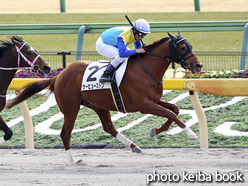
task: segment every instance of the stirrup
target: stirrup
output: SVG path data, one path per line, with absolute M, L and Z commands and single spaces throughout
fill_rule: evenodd
M 108 77 L 109 78 L 103 77 L 101 77 L 99 81 L 99 82 L 103 84 L 104 83 L 109 82 L 110 83 L 114 83 L 115 81 L 115 79 Z

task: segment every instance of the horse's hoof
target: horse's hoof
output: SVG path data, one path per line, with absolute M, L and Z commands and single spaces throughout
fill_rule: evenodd
M 71 166 L 73 163 L 73 159 L 71 154 L 71 150 L 69 149 L 70 150 L 66 150 L 66 153 L 68 161 L 68 165 Z
M 142 149 L 141 151 L 140 147 L 136 147 L 132 149 L 132 152 L 137 153 L 142 153 Z
M 150 132 L 150 136 L 152 137 L 156 136 L 156 129 L 154 128 L 152 128 Z
M 0 137 L 0 144 L 4 143 L 5 141 L 3 136 L 1 139 Z
M 194 133 L 189 135 L 188 134 L 188 138 L 191 140 L 197 140 L 198 138 L 198 136 Z

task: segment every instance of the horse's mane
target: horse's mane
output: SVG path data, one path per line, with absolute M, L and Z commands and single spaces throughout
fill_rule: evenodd
M 0 58 L 4 50 L 8 49 L 9 48 L 14 46 L 14 43 L 11 41 L 14 40 L 20 42 L 24 42 L 24 40 L 20 37 L 16 36 L 12 36 L 11 38 L 10 36 L 10 41 L 2 40 L 0 40 Z
M 169 37 L 165 37 L 159 40 L 157 40 L 150 44 L 144 46 L 145 51 L 149 53 L 153 53 L 151 52 L 158 46 L 164 43 L 170 39 Z M 135 56 L 131 56 L 131 58 L 135 58 L 139 55 L 133 55 Z M 145 54 L 140 54 L 143 55 Z
M 165 37 L 159 40 L 155 41 L 151 44 L 144 46 L 145 51 L 151 53 L 154 49 L 155 48 L 160 45 L 169 40 L 169 37 Z

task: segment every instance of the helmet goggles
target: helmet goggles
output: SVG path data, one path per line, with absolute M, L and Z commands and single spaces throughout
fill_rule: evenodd
M 147 36 L 147 33 L 139 32 L 138 30 L 138 33 L 139 37 L 143 37 Z

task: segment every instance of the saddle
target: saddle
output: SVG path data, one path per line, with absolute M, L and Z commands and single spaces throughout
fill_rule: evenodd
M 87 67 L 84 74 L 82 82 L 81 90 L 84 91 L 95 90 L 106 89 L 110 89 L 111 91 L 115 106 L 119 112 L 126 113 L 126 112 L 121 95 L 119 88 L 118 88 L 120 85 L 126 69 L 128 59 L 127 59 L 119 66 L 116 69 L 112 74 L 112 78 L 115 80 L 112 84 L 107 82 L 103 84 L 99 82 L 99 80 L 104 71 L 110 62 L 111 61 L 108 61 L 102 60 L 90 63 Z

